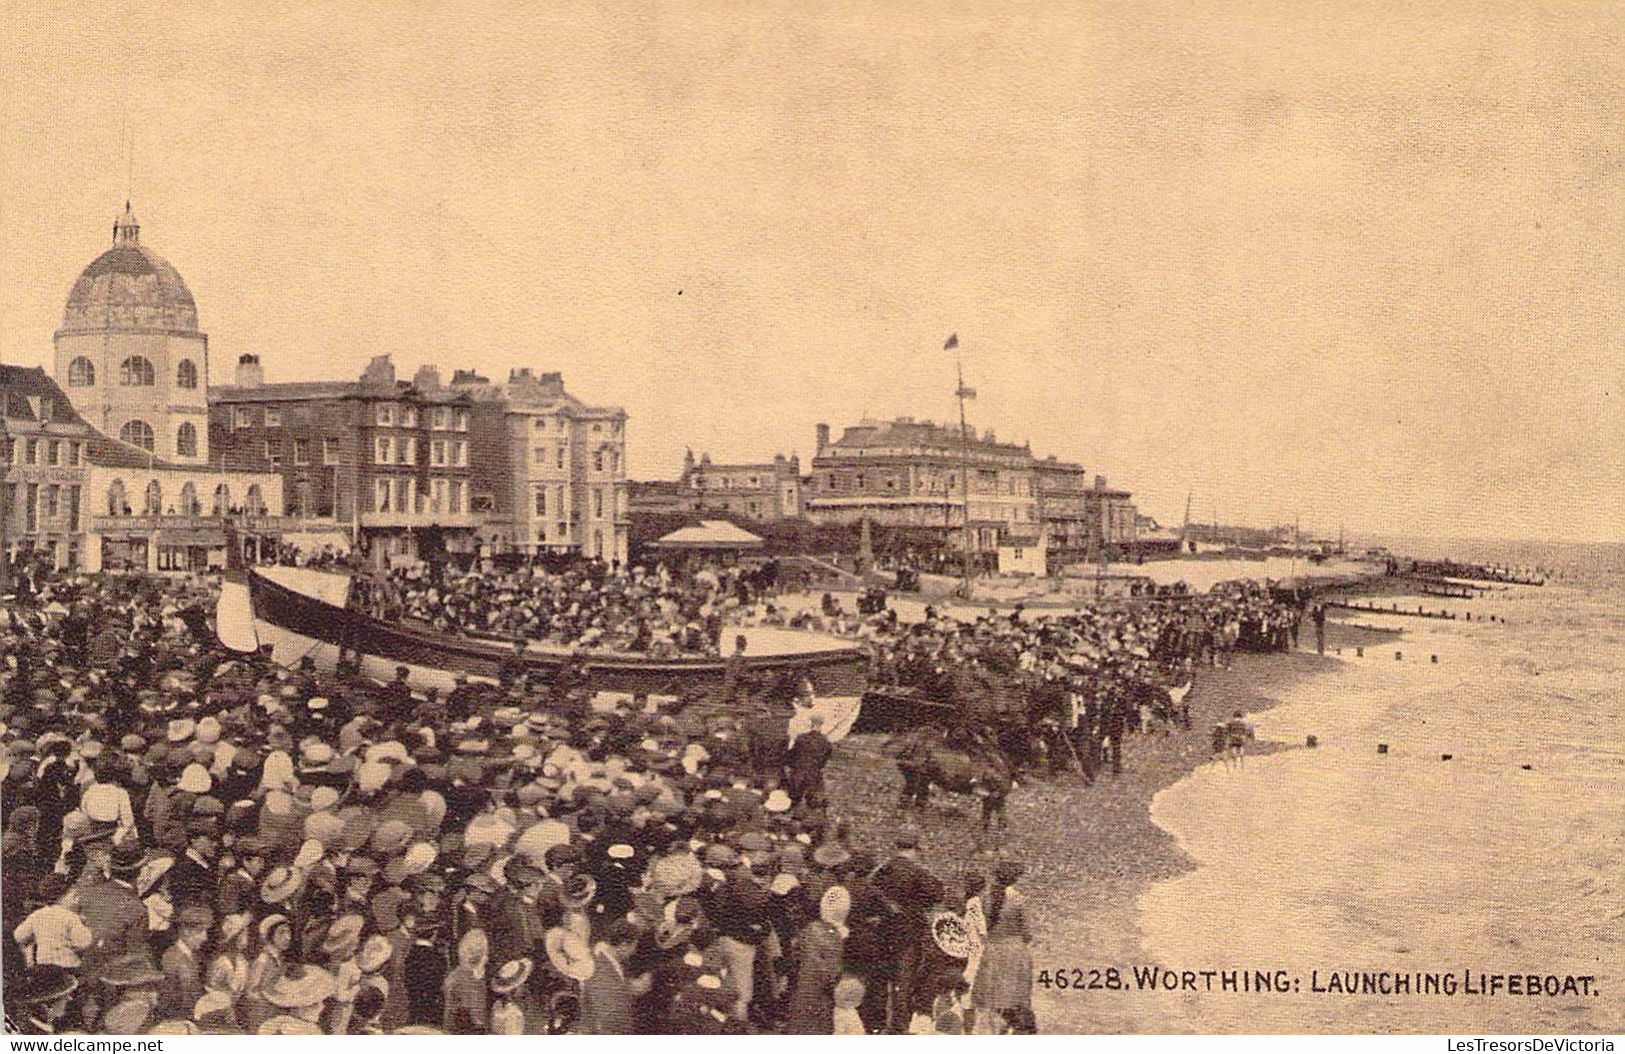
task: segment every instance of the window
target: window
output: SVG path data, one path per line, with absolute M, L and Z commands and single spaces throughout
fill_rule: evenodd
M 461 481 L 451 479 L 448 483 L 448 510 L 452 513 L 461 513 L 463 504 L 463 485 Z
M 180 496 L 180 513 L 184 515 L 193 516 L 199 515 L 201 510 L 200 504 L 197 498 L 195 485 L 190 481 L 183 485 Z
M 70 363 L 68 370 L 68 386 L 73 387 L 94 386 L 96 377 L 96 373 L 94 365 L 88 358 L 82 356 L 74 358 Z
M 547 424 L 546 418 L 538 417 L 534 419 L 534 428 L 538 431 L 546 430 Z
M 293 442 L 293 460 L 295 465 L 307 465 L 309 462 L 309 441 L 305 439 L 295 439 Z
M 543 447 L 536 447 L 533 452 L 535 465 L 541 465 L 546 463 L 548 450 Z
M 47 423 L 51 421 L 53 417 L 54 407 L 53 400 L 48 397 L 42 397 L 39 404 L 38 411 L 38 418 L 40 422 Z
M 534 510 L 535 516 L 539 518 L 545 516 L 547 511 L 546 492 L 545 488 L 538 488 L 534 494 Z
M 429 508 L 431 512 L 446 512 L 446 481 L 442 479 L 430 481 L 429 488 L 430 497 Z
M 215 488 L 213 495 L 212 514 L 216 516 L 226 515 L 230 510 L 230 490 L 228 484 L 222 483 Z
M 264 451 L 264 457 L 274 465 L 280 460 L 280 455 L 275 441 L 268 439 L 263 443 Z
M 594 471 L 601 472 L 604 470 L 604 453 L 601 449 L 594 452 Z
M 394 483 L 394 508 L 396 512 L 404 513 L 410 510 L 410 503 L 411 485 L 414 481 L 403 478 L 395 478 Z
M 416 513 L 423 513 L 425 510 L 427 495 L 417 490 L 415 484 L 415 479 L 409 489 L 412 497 L 412 510 Z
M 392 459 L 392 445 L 389 437 L 380 436 L 375 439 L 375 464 L 389 464 Z
M 150 481 L 145 490 L 143 510 L 145 515 L 152 516 L 161 515 L 163 511 L 162 504 L 162 487 L 157 479 Z
M 176 386 L 183 389 L 196 389 L 198 385 L 198 372 L 195 364 L 189 359 L 182 359 L 178 365 L 177 369 Z
M 379 479 L 376 483 L 376 511 L 387 512 L 390 506 L 390 481 L 386 479 Z
M 154 450 L 155 443 L 153 429 L 145 422 L 138 419 L 126 422 L 121 428 L 119 438 L 125 442 L 150 452 Z
M 416 439 L 403 438 L 396 441 L 397 463 L 405 465 L 416 464 Z
M 604 495 L 601 488 L 595 488 L 593 492 L 593 505 L 595 518 L 602 518 L 604 514 Z
M 598 434 L 602 432 L 602 424 L 595 422 L 592 427 L 592 433 Z
M 28 465 L 33 465 L 37 463 L 38 453 L 38 440 L 30 438 L 25 442 L 25 458 L 24 463 Z
M 562 445 L 556 449 L 556 468 L 561 469 L 565 467 L 566 448 Z
M 416 427 L 418 422 L 418 413 L 416 407 L 402 407 L 399 416 L 399 423 L 401 427 Z
M 265 412 L 265 424 L 267 428 L 280 428 L 283 422 L 281 409 L 275 409 L 267 408 Z
M 454 442 L 455 458 L 455 464 L 460 467 L 466 467 L 468 463 L 467 458 L 467 442 L 459 440 Z
M 340 440 L 335 437 L 328 437 L 323 439 L 323 461 L 325 465 L 333 466 L 339 464 L 340 452 Z
M 381 426 L 392 426 L 394 422 L 394 417 L 393 406 L 390 404 L 380 404 L 377 406 L 376 423 Z
M 81 486 L 71 484 L 68 488 L 68 503 L 67 507 L 68 517 L 68 529 L 75 532 L 80 528 L 79 515 L 81 496 Z
M 107 498 L 108 516 L 114 516 L 128 515 L 129 510 L 125 485 L 121 479 L 115 479 L 109 487 Z
M 247 491 L 245 510 L 249 515 L 262 516 L 266 514 L 266 507 L 259 484 L 251 484 Z
M 155 371 L 151 362 L 142 356 L 132 356 L 127 358 L 122 362 L 120 370 L 120 381 L 123 386 L 155 386 Z
M 444 430 L 448 427 L 449 415 L 449 411 L 443 407 L 437 407 L 432 412 L 431 423 L 433 429 L 440 430 Z
M 469 413 L 465 410 L 459 410 L 455 412 L 456 430 L 461 431 L 467 431 L 469 428 Z
M 60 486 L 55 484 L 47 485 L 44 491 L 44 509 L 43 518 L 55 521 L 59 514 L 59 508 Z
M 441 440 L 433 440 L 430 445 L 431 449 L 431 465 L 439 467 L 446 465 L 445 450 L 445 441 Z
M 177 428 L 175 447 L 177 456 L 186 457 L 197 457 L 198 449 L 197 432 L 195 426 L 189 422 L 184 422 Z
M 233 424 L 234 430 L 250 428 L 253 424 L 253 411 L 249 408 L 239 408 L 234 411 Z
M 80 443 L 70 441 L 66 444 L 67 450 L 67 464 L 70 466 L 77 466 L 80 462 Z

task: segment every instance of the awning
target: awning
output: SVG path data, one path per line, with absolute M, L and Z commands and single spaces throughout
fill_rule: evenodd
M 763 543 L 761 538 L 726 521 L 708 520 L 697 526 L 681 528 L 666 535 L 650 544 L 655 547 L 669 549 L 732 549 L 739 550 L 760 548 Z

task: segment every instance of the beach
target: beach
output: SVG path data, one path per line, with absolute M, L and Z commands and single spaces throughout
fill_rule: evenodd
M 1034 969 L 1072 971 L 1142 963 L 1138 901 L 1156 882 L 1186 873 L 1194 864 L 1175 839 L 1151 820 L 1153 797 L 1213 759 L 1211 728 L 1239 710 L 1252 715 L 1270 709 L 1294 683 L 1333 670 L 1337 660 L 1314 654 L 1312 632 L 1301 641 L 1309 649 L 1283 654 L 1239 654 L 1231 670 L 1201 670 L 1197 688 L 1189 697 L 1193 727 L 1130 736 L 1125 745 L 1122 775 L 1103 774 L 1089 787 L 1079 775 L 1041 776 L 1023 781 L 1008 799 L 1009 827 L 1002 835 L 982 837 L 978 802 L 966 796 L 935 792 L 931 808 L 918 817 L 924 860 L 942 881 L 953 886 L 971 871 L 989 872 L 993 860 L 1004 854 L 1024 861 L 1034 916 Z M 859 736 L 842 743 L 831 764 L 828 781 L 835 811 L 849 822 L 852 844 L 886 853 L 898 822 L 896 805 L 902 781 L 894 765 L 881 754 L 882 736 Z M 1102 998 L 1099 992 L 1036 988 L 1035 1009 L 1042 1033 L 1115 1033 L 1177 1030 L 1154 1005 L 1122 997 Z M 1380 644 L 1393 636 L 1328 624 L 1328 649 Z M 1249 751 L 1256 756 L 1282 749 L 1279 744 L 1257 743 Z
M 1034 989 L 1039 1029 L 1047 1033 L 1618 1031 L 1622 1026 L 1620 929 L 1625 926 L 1625 893 L 1617 871 L 1625 830 L 1625 759 L 1617 683 L 1625 664 L 1616 579 L 1502 590 L 1460 601 L 1383 589 L 1382 602 L 1455 611 L 1455 622 L 1348 611 L 1328 622 L 1327 656 L 1317 656 L 1307 623 L 1297 652 L 1238 656 L 1232 670 L 1202 671 L 1191 698 L 1192 729 L 1130 736 L 1120 777 L 1041 776 L 1024 782 L 1010 796 L 1010 828 L 1002 839 L 982 840 L 974 800 L 940 793 L 920 823 L 934 871 L 949 884 L 1003 853 L 1027 862 L 1034 915 L 1034 969 L 1068 974 L 1069 986 Z M 896 824 L 896 768 L 860 739 L 839 749 L 829 783 L 855 843 L 883 851 Z M 1132 989 L 1134 967 L 1180 970 L 1236 970 L 1276 972 L 1299 990 L 1267 993 L 1110 990 L 1109 967 Z M 1334 971 L 1349 977 L 1428 977 L 1414 982 L 1466 985 L 1454 995 L 1345 995 L 1323 991 Z M 1592 993 L 1537 997 L 1472 991 L 1487 976 L 1591 977 Z M 1259 735 L 1240 771 L 1212 762 L 1211 727 L 1240 709 Z

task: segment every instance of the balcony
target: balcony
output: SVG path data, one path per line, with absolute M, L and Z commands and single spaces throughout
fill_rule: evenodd
M 457 513 L 428 511 L 417 512 L 375 511 L 359 513 L 360 526 L 364 528 L 477 528 L 482 520 L 477 514 L 470 512 Z
M 228 521 L 241 532 L 277 532 L 302 529 L 308 521 L 298 517 L 240 515 L 229 517 L 202 515 L 179 515 L 130 514 L 117 516 L 93 515 L 88 517 L 91 530 L 98 533 L 125 532 L 132 533 L 159 530 L 221 531 Z

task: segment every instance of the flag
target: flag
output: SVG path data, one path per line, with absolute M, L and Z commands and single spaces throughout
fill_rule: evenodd
M 975 399 L 977 394 L 975 389 L 962 385 L 956 390 L 956 395 L 961 398 L 968 399 Z
M 944 345 L 944 350 L 951 350 L 955 349 L 959 346 L 956 333 L 950 335 Z

